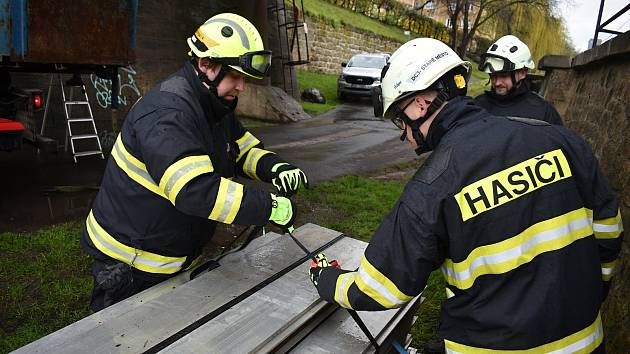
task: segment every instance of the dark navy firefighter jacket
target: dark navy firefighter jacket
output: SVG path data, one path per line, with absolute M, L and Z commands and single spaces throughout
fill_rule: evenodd
M 83 248 L 93 257 L 101 259 L 113 259 L 129 264 L 142 275 L 166 277 L 190 267 L 214 232 L 217 222 L 245 225 L 262 225 L 267 222 L 271 211 L 271 194 L 232 181 L 237 174 L 267 182 L 271 181 L 271 167 L 282 160 L 273 153 L 262 148 L 261 142 L 243 127 L 234 115 L 235 102 L 231 104 L 218 98 L 202 85 L 190 63 L 186 63 L 182 69 L 152 89 L 133 106 L 125 120 L 108 162 L 100 190 L 87 219 L 82 238 Z
M 606 293 L 620 249 L 623 228 L 618 203 L 587 143 L 563 127 L 532 119 L 499 117 L 489 114 L 467 96 L 452 100 L 439 112 L 428 133 L 427 142 L 434 151 L 408 184 L 400 198 L 375 232 L 356 273 L 326 267 L 319 277 L 318 292 L 324 299 L 355 310 L 382 310 L 401 306 L 422 292 L 432 271 L 439 268 L 447 283 L 447 299 L 442 303 L 439 333 L 445 340 L 447 353 L 487 352 L 485 350 L 530 350 L 543 353 L 559 349 L 593 351 L 602 344 L 603 334 L 599 310 Z

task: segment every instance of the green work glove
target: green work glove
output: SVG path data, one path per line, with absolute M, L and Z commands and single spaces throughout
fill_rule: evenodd
M 300 169 L 288 163 L 277 163 L 272 168 L 272 183 L 277 189 L 280 194 L 290 197 L 292 195 L 302 186 L 308 188 L 308 180 L 304 172 Z
M 294 221 L 296 216 L 296 209 L 294 203 L 290 199 L 283 197 L 277 196 L 271 193 L 272 203 L 272 207 L 271 214 L 269 218 L 270 222 L 275 225 L 285 230 L 292 230 Z

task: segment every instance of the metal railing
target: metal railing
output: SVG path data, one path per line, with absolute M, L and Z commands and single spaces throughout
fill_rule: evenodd
M 618 35 L 624 33 L 619 31 L 607 29 L 605 27 L 624 14 L 630 9 L 630 3 L 623 8 L 607 20 L 602 23 L 602 16 L 604 5 L 605 0 L 601 0 L 598 16 L 597 23 L 592 43 L 591 48 L 596 47 L 597 43 L 598 36 L 600 32 L 608 33 Z

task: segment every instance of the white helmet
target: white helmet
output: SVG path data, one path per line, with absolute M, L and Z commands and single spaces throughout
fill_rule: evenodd
M 507 35 L 502 37 L 490 46 L 486 53 L 481 56 L 481 63 L 478 69 L 487 73 L 502 72 L 509 72 L 525 68 L 534 69 L 535 65 L 528 46 L 515 36 L 511 35 Z
M 461 59 L 449 46 L 438 40 L 430 38 L 417 38 L 407 42 L 397 49 L 392 55 L 389 63 L 385 70 L 381 86 L 384 117 L 389 119 L 393 116 L 392 104 L 416 92 L 434 87 L 438 90 L 446 91 L 449 98 L 459 95 L 466 95 L 466 83 L 470 75 L 470 63 Z M 458 69 L 451 75 L 445 75 L 454 69 Z

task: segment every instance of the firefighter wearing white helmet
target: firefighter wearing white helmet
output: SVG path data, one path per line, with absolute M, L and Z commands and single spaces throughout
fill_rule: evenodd
M 476 98 L 478 103 L 492 113 L 498 115 L 526 117 L 542 120 L 554 124 L 562 125 L 561 117 L 553 106 L 539 95 L 531 91 L 529 84 L 526 80 L 529 70 L 536 69 L 529 47 L 514 35 L 507 35 L 500 38 L 488 48 L 487 52 L 482 55 L 479 70 L 489 74 L 491 86 L 491 90 L 487 91 Z
M 146 93 L 129 111 L 113 149 L 98 193 L 86 221 L 81 240 L 82 246 L 94 259 L 93 268 L 94 286 L 90 305 L 94 312 L 128 297 L 196 265 L 204 246 L 210 239 L 219 223 L 263 226 L 269 221 L 283 228 L 290 228 L 296 215 L 294 205 L 288 197 L 308 183 L 304 172 L 263 147 L 262 143 L 237 120 L 234 113 L 239 94 L 245 89 L 245 76 L 261 79 L 268 71 L 272 53 L 265 50 L 260 34 L 248 20 L 236 14 L 224 13 L 212 17 L 198 28 L 187 41 L 190 48 L 190 57 L 181 69 Z M 272 183 L 282 196 L 241 184 L 236 177 L 248 178 Z
M 408 183 L 399 199 L 375 231 L 359 263 L 356 271 L 343 270 L 323 255 L 309 268 L 309 276 L 322 299 L 346 308 L 376 311 L 404 306 L 423 291 L 432 272 L 440 268 L 446 284 L 447 299 L 442 303 L 438 336 L 444 339 L 446 353 L 494 353 L 603 352 L 603 332 L 599 309 L 607 294 L 621 247 L 623 228 L 618 200 L 599 169 L 595 156 L 586 142 L 566 128 L 532 119 L 494 116 L 478 106 L 472 98 L 463 95 L 467 65 L 442 43 L 429 39 L 414 39 L 394 53 L 382 84 L 385 115 L 410 135 L 419 128 L 419 136 L 407 140 L 417 150 L 417 139 L 432 152 Z
M 442 42 L 431 38 L 418 38 L 404 44 L 394 52 L 385 71 L 381 86 L 383 101 L 384 118 L 392 120 L 396 126 L 403 130 L 401 140 L 408 139 L 418 154 L 431 149 L 429 145 L 424 143 L 427 132 L 421 133 L 421 127 L 447 100 L 457 96 L 465 96 L 467 89 L 467 82 L 470 75 L 470 63 L 462 60 L 452 49 Z M 417 112 L 422 115 L 422 119 L 414 119 L 409 116 L 409 112 Z M 424 124 L 425 129 L 429 124 Z M 407 128 L 403 129 L 403 123 Z

